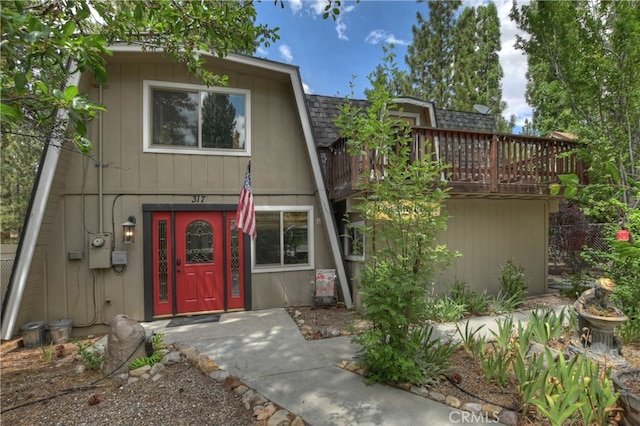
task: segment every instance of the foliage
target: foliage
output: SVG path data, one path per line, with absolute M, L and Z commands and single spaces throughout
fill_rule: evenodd
M 136 359 L 132 361 L 129 368 L 133 370 L 137 369 L 146 365 L 151 366 L 161 361 L 164 353 L 163 349 L 166 347 L 163 340 L 163 334 L 157 334 L 153 333 L 150 339 L 153 349 L 152 355 L 145 357 L 141 357 Z
M 356 338 L 362 346 L 360 354 L 372 381 L 387 380 L 421 382 L 421 375 L 418 358 L 420 347 L 411 336 L 411 327 L 421 325 L 425 320 L 427 309 L 426 294 L 438 269 L 450 260 L 452 255 L 445 247 L 437 244 L 437 237 L 446 226 L 446 217 L 442 211 L 447 192 L 439 177 L 444 167 L 429 157 L 413 158 L 411 152 L 412 140 L 408 123 L 389 114 L 395 107 L 389 93 L 380 79 L 369 76 L 374 89 L 368 92 L 369 107 L 364 110 L 356 107 L 347 98 L 335 122 L 347 142 L 350 155 L 360 155 L 367 160 L 363 164 L 358 186 L 362 194 L 355 207 L 367 225 L 361 229 L 365 236 L 367 257 L 361 273 L 362 299 L 365 310 L 364 317 L 372 323 L 372 328 Z M 392 73 L 396 69 L 393 53 L 385 58 L 384 73 Z
M 42 353 L 42 357 L 43 361 L 47 362 L 51 362 L 51 361 L 53 357 L 53 343 L 52 343 L 48 345 L 50 346 L 43 346 L 41 347 Z
M 531 338 L 535 341 L 544 345 L 547 345 L 551 340 L 559 337 L 564 330 L 564 323 L 565 313 L 564 307 L 559 315 L 552 309 L 545 310 L 541 313 L 537 310 L 532 311 L 528 319 L 527 327 L 528 327 L 531 333 Z
M 453 354 L 457 351 L 460 345 L 459 343 L 455 343 L 450 339 L 445 341 L 432 337 L 433 329 L 430 325 L 425 327 L 417 327 L 411 330 L 411 339 L 419 343 L 419 348 L 417 359 L 417 363 L 421 373 L 421 380 L 417 383 L 427 387 L 436 385 L 448 374 L 452 366 L 451 359 Z
M 550 227 L 552 240 L 551 245 L 559 250 L 555 255 L 569 265 L 574 273 L 579 272 L 584 265 L 584 261 L 580 257 L 581 250 L 586 243 L 591 231 L 590 224 L 586 216 L 578 204 L 574 202 L 563 201 L 560 204 L 559 212 L 549 214 Z
M 489 299 L 485 290 L 479 293 L 469 287 L 465 282 L 456 280 L 453 286 L 448 291 L 452 299 L 458 304 L 464 306 L 465 311 L 470 314 L 479 314 L 488 312 L 489 306 Z
M 451 298 L 445 296 L 439 297 L 430 297 L 427 298 L 426 305 L 425 319 L 437 322 L 454 322 L 464 317 L 468 312 L 465 305 Z
M 593 207 L 599 217 L 615 221 L 622 219 L 627 212 L 619 207 L 638 209 L 638 173 L 640 149 L 640 87 L 637 83 L 637 71 L 640 67 L 640 52 L 637 48 L 640 37 L 640 10 L 635 2 L 591 2 L 587 1 L 551 2 L 537 0 L 525 5 L 513 5 L 510 16 L 525 34 L 517 36 L 516 48 L 523 50 L 528 58 L 528 76 L 527 99 L 534 109 L 533 123 L 541 135 L 556 129 L 575 134 L 582 143 L 578 153 L 589 167 L 589 185 L 578 194 L 575 176 L 567 175 L 562 181 L 566 195 L 579 197 L 584 206 Z
M 482 334 L 480 332 L 485 325 L 484 323 L 479 327 L 475 329 L 470 329 L 470 323 L 468 320 L 465 324 L 465 330 L 461 330 L 458 323 L 456 323 L 456 329 L 461 338 L 462 347 L 468 352 L 472 353 L 477 358 L 481 358 L 487 346 L 486 337 Z
M 507 314 L 512 312 L 518 308 L 522 303 L 522 297 L 517 294 L 510 296 L 507 295 L 506 291 L 502 290 L 498 292 L 498 294 L 490 299 L 490 309 L 491 313 L 496 314 Z
M 570 287 L 562 288 L 559 291 L 562 296 L 576 300 L 583 292 L 590 288 L 595 280 L 593 277 L 588 274 L 583 274 L 579 273 L 577 274 L 569 275 L 568 279 Z
M 94 371 L 98 370 L 101 366 L 103 361 L 103 356 L 92 345 L 92 343 L 84 343 L 79 341 L 75 341 L 78 348 L 78 352 L 82 359 L 84 364 L 89 371 Z
M 509 259 L 505 265 L 501 269 L 501 275 L 499 279 L 502 289 L 502 290 L 507 298 L 514 298 L 518 306 L 521 304 L 527 291 L 527 284 L 525 280 L 524 269 L 522 266 L 515 264 L 513 259 Z

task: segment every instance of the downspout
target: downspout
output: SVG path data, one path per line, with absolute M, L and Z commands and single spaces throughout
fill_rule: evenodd
M 44 149 L 39 166 L 38 175 L 32 191 L 32 198 L 16 255 L 16 259 L 10 280 L 7 297 L 2 308 L 1 338 L 5 340 L 11 339 L 24 292 L 28 276 L 48 201 L 59 158 L 62 150 L 63 140 L 57 137 L 51 136 Z M 80 80 L 81 73 L 77 72 L 69 76 L 65 86 L 77 86 Z M 56 120 L 65 121 L 68 117 L 67 110 L 57 110 Z M 73 62 L 69 60 L 67 70 L 72 69 Z

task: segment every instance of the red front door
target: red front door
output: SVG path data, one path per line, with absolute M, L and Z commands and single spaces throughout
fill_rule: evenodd
M 244 309 L 245 297 L 244 255 L 243 234 L 236 229 L 234 224 L 235 212 L 211 211 L 197 211 L 189 212 L 180 211 L 176 212 L 154 212 L 152 216 L 153 238 L 153 278 L 154 316 L 185 314 L 233 309 Z
M 178 314 L 202 311 L 224 310 L 224 266 L 222 212 L 178 212 L 176 216 L 176 248 L 175 252 L 176 284 L 176 305 Z

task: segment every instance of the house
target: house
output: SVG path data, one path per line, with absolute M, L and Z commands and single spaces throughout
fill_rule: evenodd
M 108 110 L 90 124 L 89 137 L 95 144 L 91 156 L 84 156 L 52 140 L 44 156 L 32 206 L 16 259 L 10 287 L 3 307 L 2 338 L 9 339 L 25 322 L 69 319 L 84 332 L 106 326 L 115 315 L 123 314 L 140 321 L 210 312 L 262 309 L 290 305 L 310 305 L 316 269 L 335 269 L 339 298 L 351 307 L 351 298 L 340 252 L 338 236 L 323 181 L 297 67 L 236 54 L 222 58 L 206 56 L 208 69 L 228 76 L 227 87 L 205 87 L 181 66 L 160 54 L 125 45 L 112 47 L 114 54 L 106 59 L 109 83 L 98 87 L 90 74 L 72 76 L 70 84 L 78 85 L 93 100 L 104 104 Z M 249 161 L 256 215 L 257 237 L 254 241 L 235 227 L 235 214 Z
M 463 282 L 478 292 L 485 290 L 490 294 L 497 294 L 501 287 L 499 281 L 502 266 L 510 259 L 524 268 L 530 295 L 546 293 L 548 277 L 549 214 L 558 210 L 558 198 L 550 195 L 549 184 L 556 182 L 559 174 L 575 172 L 584 178 L 584 168 L 572 152 L 576 142 L 566 138 L 540 138 L 523 135 L 504 135 L 496 133 L 495 119 L 492 115 L 443 110 L 430 103 L 411 98 L 394 99 L 398 117 L 409 122 L 413 128 L 412 157 L 432 155 L 450 166 L 442 176 L 450 188 L 450 197 L 445 203 L 445 212 L 449 217 L 447 230 L 441 234 L 440 242 L 462 255 L 435 280 L 434 291 L 440 294 L 457 281 Z M 337 115 L 342 99 L 307 94 L 309 109 L 332 206 L 343 242 L 345 261 L 352 287 L 356 289 L 360 268 L 366 255 L 358 225 L 364 224 L 354 206 L 354 199 L 361 194 L 356 185 L 363 171 L 367 175 L 372 166 L 365 159 L 348 156 L 346 144 L 331 119 Z M 353 100 L 354 106 L 363 108 L 368 105 L 366 101 Z M 355 304 L 360 304 L 358 292 L 354 291 Z
M 232 53 L 224 58 L 206 54 L 206 64 L 213 72 L 229 76 L 227 87 L 205 87 L 181 66 L 160 54 L 129 46 L 112 46 L 113 56 L 107 57 L 108 85 L 96 85 L 91 75 L 73 75 L 69 81 L 108 109 L 89 125 L 89 138 L 96 144 L 91 156 L 84 156 L 51 140 L 44 155 L 2 313 L 2 339 L 9 339 L 23 323 L 66 318 L 83 334 L 105 328 L 117 313 L 142 321 L 205 313 L 311 304 L 316 270 L 335 270 L 338 298 L 351 308 L 363 255 L 354 248 L 358 229 L 342 221 L 347 214 L 352 225 L 360 220 L 352 206 L 360 171 L 369 166 L 349 156 L 332 120 L 342 99 L 304 94 L 297 67 Z M 452 165 L 443 176 L 453 190 L 445 206 L 450 219 L 441 240 L 463 254 L 439 281 L 441 289 L 457 278 L 476 288 L 496 293 L 500 268 L 510 257 L 525 267 L 532 295 L 546 292 L 548 232 L 548 213 L 557 208 L 557 201 L 549 195 L 548 185 L 561 173 L 576 171 L 579 163 L 570 154 L 560 159 L 557 154 L 570 152 L 575 142 L 495 133 L 493 117 L 442 110 L 418 99 L 400 98 L 398 115 L 413 125 L 413 155 L 431 154 Z M 255 240 L 235 228 L 235 214 L 249 162 L 258 235 Z

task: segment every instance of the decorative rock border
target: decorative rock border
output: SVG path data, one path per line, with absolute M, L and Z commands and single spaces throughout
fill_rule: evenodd
M 470 402 L 464 402 L 452 395 L 443 395 L 442 393 L 431 391 L 424 387 L 420 386 L 416 386 L 410 383 L 387 383 L 390 385 L 417 395 L 421 397 L 430 399 L 440 403 L 445 404 L 453 408 L 469 412 L 476 416 L 484 418 L 490 421 L 496 421 L 505 425 L 514 426 L 518 424 L 519 415 L 515 412 L 492 404 L 482 404 Z M 338 367 L 362 376 L 364 376 L 365 370 L 360 366 L 346 360 L 342 360 L 337 366 Z
M 241 397 L 245 408 L 252 411 L 254 418 L 259 421 L 266 421 L 267 426 L 307 426 L 302 418 L 294 414 L 270 401 L 261 394 L 252 389 L 247 386 L 236 377 L 227 372 L 220 369 L 216 362 L 211 359 L 205 354 L 200 354 L 195 348 L 186 346 L 181 346 L 176 349 L 180 352 L 170 352 L 163 357 L 163 361 L 169 356 L 173 356 L 181 354 L 203 373 L 212 379 L 222 383 L 225 389 L 233 391 L 235 395 Z

